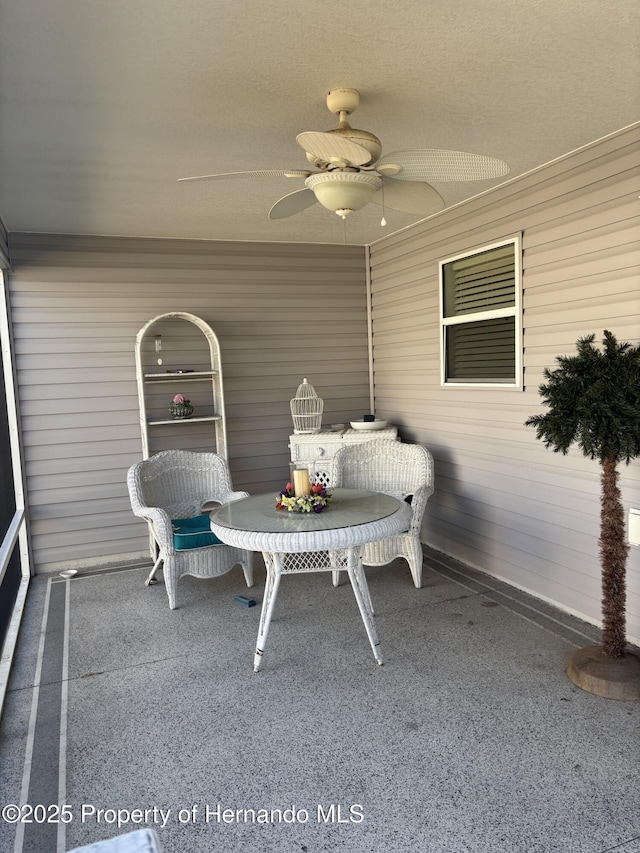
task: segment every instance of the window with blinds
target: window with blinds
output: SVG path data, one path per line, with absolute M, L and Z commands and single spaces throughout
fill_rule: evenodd
M 440 262 L 441 381 L 443 385 L 455 385 L 520 386 L 521 355 L 521 243 L 519 236 L 498 244 L 494 244 L 465 255 L 460 255 Z

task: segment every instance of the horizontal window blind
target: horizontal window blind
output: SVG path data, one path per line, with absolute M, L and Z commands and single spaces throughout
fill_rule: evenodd
M 449 317 L 470 313 L 493 310 L 515 305 L 515 258 L 512 244 L 467 257 L 455 260 L 444 265 L 444 316 Z
M 447 380 L 451 382 L 487 382 L 504 383 L 513 381 L 515 372 L 515 352 L 514 348 L 515 326 L 515 317 L 507 317 L 449 326 L 446 329 L 446 370 Z

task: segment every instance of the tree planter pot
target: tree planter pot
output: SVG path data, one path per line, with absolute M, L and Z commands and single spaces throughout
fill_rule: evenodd
M 583 690 L 605 698 L 621 700 L 640 700 L 640 657 L 628 651 L 622 658 L 612 658 L 605 656 L 602 646 L 597 645 L 584 648 L 575 652 L 569 660 L 566 672 L 569 679 L 577 686 Z

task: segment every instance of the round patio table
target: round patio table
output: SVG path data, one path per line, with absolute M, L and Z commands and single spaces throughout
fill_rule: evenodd
M 365 544 L 383 539 L 408 529 L 411 519 L 411 510 L 409 505 L 389 495 L 361 490 L 335 488 L 329 506 L 321 513 L 294 513 L 275 508 L 276 497 L 273 493 L 249 497 L 220 506 L 211 512 L 211 529 L 223 543 L 247 550 L 262 551 L 267 574 L 254 661 L 254 671 L 259 672 L 268 631 L 282 575 L 327 571 L 347 571 L 363 622 L 377 663 L 383 663 L 373 616 L 373 610 L 362 562 Z

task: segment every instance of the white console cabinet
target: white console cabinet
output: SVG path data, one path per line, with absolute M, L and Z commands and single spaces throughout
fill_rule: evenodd
M 330 486 L 330 475 L 332 460 L 338 450 L 345 445 L 361 443 L 369 441 L 392 440 L 398 440 L 397 427 L 387 427 L 380 430 L 356 430 L 349 427 L 339 431 L 335 430 L 321 430 L 315 433 L 308 434 L 304 433 L 290 435 L 289 444 L 292 465 L 308 468 L 311 481 Z

